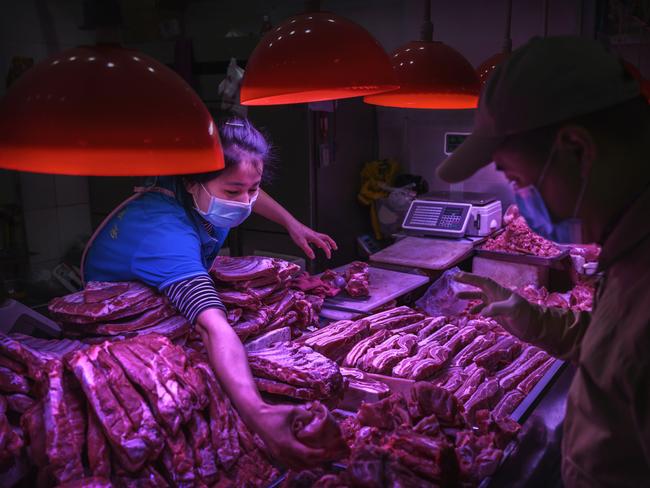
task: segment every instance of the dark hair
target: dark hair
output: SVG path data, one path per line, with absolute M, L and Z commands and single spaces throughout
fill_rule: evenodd
M 503 144 L 514 149 L 532 159 L 542 163 L 547 158 L 549 150 L 561 128 L 570 125 L 575 125 L 583 127 L 596 136 L 618 141 L 630 145 L 642 143 L 650 122 L 650 107 L 643 95 L 630 100 L 602 110 L 583 115 L 552 125 L 510 136 Z
M 264 180 L 268 179 L 269 165 L 272 159 L 272 148 L 266 137 L 248 119 L 230 116 L 218 119 L 216 123 L 224 155 L 225 168 L 236 166 L 247 156 L 252 160 L 256 160 L 264 165 Z M 189 182 L 203 183 L 218 177 L 223 170 L 218 170 L 211 172 L 182 175 L 182 179 Z

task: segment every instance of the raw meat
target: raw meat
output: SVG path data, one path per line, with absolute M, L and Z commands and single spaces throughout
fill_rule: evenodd
M 503 366 L 508 364 L 513 361 L 520 352 L 523 346 L 521 342 L 514 337 L 509 335 L 499 338 L 495 344 L 474 357 L 474 362 L 487 370 L 493 372 Z
M 226 282 L 239 281 L 245 281 L 268 276 L 276 276 L 277 273 L 276 266 L 273 259 L 265 257 L 253 256 L 240 257 L 236 258 L 225 256 L 217 256 L 215 259 L 209 272 L 213 276 L 215 280 Z
M 160 305 L 147 310 L 135 317 L 118 321 L 94 323 L 89 325 L 67 324 L 63 324 L 64 329 L 70 332 L 101 335 L 117 335 L 138 330 L 155 325 L 168 318 L 176 314 L 175 308 L 168 304 L 164 303 Z
M 121 294 L 100 302 L 94 301 L 89 303 L 85 301 L 85 292 L 82 291 L 54 299 L 49 303 L 48 308 L 53 317 L 65 323 L 84 324 L 111 321 L 128 317 L 133 317 L 147 310 L 163 304 L 165 300 L 151 288 L 138 282 L 128 282 L 128 290 Z M 115 283 L 107 283 L 108 286 L 113 287 Z
M 388 385 L 382 382 L 370 378 L 366 378 L 363 372 L 357 369 L 341 367 L 340 371 L 347 383 L 349 388 L 363 391 L 377 395 L 380 399 L 389 395 L 391 391 Z
M 394 346 L 389 349 L 383 348 L 383 344 L 371 349 L 366 356 L 363 363 L 366 371 L 376 373 L 383 373 L 388 371 L 402 359 L 409 355 L 417 343 L 417 336 L 411 334 L 401 336 L 397 335 L 388 340 L 390 341 L 395 337 Z
M 96 416 L 92 410 L 88 408 L 87 417 L 87 429 L 86 436 L 88 463 L 92 475 L 105 478 L 110 478 L 111 472 L 109 449 L 107 442 Z
M 307 347 L 284 343 L 285 344 L 277 344 L 273 347 L 258 351 L 250 351 L 248 355 L 250 367 L 254 375 L 258 377 L 282 382 L 296 387 L 313 389 L 319 399 L 331 398 L 341 394 L 343 386 L 343 379 L 336 363 Z
M 528 376 L 517 385 L 517 389 L 526 395 L 528 395 L 539 381 L 543 378 L 546 373 L 556 361 L 554 358 L 550 357 L 540 366 L 536 369 L 531 372 Z
M 302 443 L 310 447 L 324 449 L 325 451 L 324 459 L 329 460 L 336 460 L 345 457 L 349 451 L 348 447 L 343 439 L 339 426 L 326 407 L 319 402 L 315 401 L 305 405 L 305 413 L 295 419 L 292 428 L 297 439 Z
M 385 330 L 380 330 L 375 332 L 365 339 L 361 340 L 355 344 L 347 354 L 343 363 L 344 366 L 353 367 L 357 367 L 367 352 L 373 347 L 385 341 L 391 335 L 389 331 Z
M 8 410 L 21 414 L 25 412 L 35 404 L 35 399 L 27 395 L 20 393 L 15 393 L 4 396 L 7 402 L 7 406 Z
M 535 355 L 508 374 L 502 375 L 499 376 L 499 383 L 502 389 L 507 391 L 513 388 L 549 358 L 548 354 L 543 351 L 539 351 Z
M 485 335 L 480 335 L 474 339 L 471 343 L 461 350 L 454 358 L 451 365 L 456 366 L 465 367 L 469 365 L 477 354 L 485 350 L 495 344 L 496 340 L 496 335 L 491 332 Z
M 334 361 L 338 361 L 344 358 L 352 347 L 369 334 L 368 320 L 362 320 L 355 321 L 345 320 L 332 323 L 311 335 L 301 342 Z
M 512 414 L 517 407 L 523 400 L 525 396 L 521 391 L 517 390 L 513 390 L 505 394 L 493 409 L 493 414 L 495 418 L 507 417 Z
M 87 351 L 79 351 L 73 354 L 68 363 L 80 383 L 88 401 L 102 427 L 103 431 L 112 447 L 112 451 L 121 465 L 130 472 L 138 472 L 148 460 L 155 459 L 162 449 L 162 438 L 159 431 L 155 431 L 145 415 L 148 424 L 140 427 L 133 421 L 132 417 L 137 417 L 138 411 L 148 410 L 147 406 L 141 404 L 133 397 L 137 395 L 128 382 L 119 383 L 97 364 L 100 346 L 93 346 Z M 154 431 L 158 440 L 158 444 L 154 446 L 145 440 L 142 429 Z M 131 405 L 129 401 L 124 401 L 124 396 L 132 398 L 135 405 Z M 122 388 L 126 392 L 119 392 Z
M 503 252 L 532 255 L 546 257 L 554 257 L 558 255 L 562 252 L 554 243 L 533 232 L 527 224 L 523 216 L 519 215 L 517 210 L 510 213 L 511 216 L 506 224 L 504 231 L 494 236 L 489 237 L 487 241 L 483 244 L 482 249 Z
M 199 411 L 195 411 L 187 426 L 187 438 L 192 447 L 195 461 L 195 468 L 200 481 L 210 486 L 216 482 L 219 472 L 214 454 L 214 448 L 212 443 L 209 424 L 203 414 Z
M 48 387 L 43 402 L 43 424 L 45 435 L 45 454 L 48 460 L 49 468 L 57 482 L 61 483 L 83 477 L 83 469 L 81 456 L 85 441 L 85 415 L 83 411 L 83 405 L 64 377 L 63 365 L 58 361 L 48 363 L 47 371 Z
M 369 296 L 369 283 L 368 264 L 360 261 L 353 262 L 346 268 L 345 277 L 346 282 L 345 289 L 348 294 L 353 297 L 358 297 Z
M 20 393 L 27 394 L 30 390 L 30 386 L 26 378 L 5 367 L 0 367 L 0 392 L 9 393 Z

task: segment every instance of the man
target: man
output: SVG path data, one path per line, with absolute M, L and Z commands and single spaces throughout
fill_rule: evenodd
M 563 440 L 562 478 L 567 487 L 628 486 L 650 486 L 650 117 L 647 101 L 639 96 L 639 88 L 620 63 L 596 42 L 575 37 L 532 39 L 495 70 L 481 95 L 473 133 L 438 169 L 438 176 L 449 182 L 461 181 L 492 161 L 513 182 L 522 213 L 537 232 L 559 241 L 599 242 L 603 247 L 599 265 L 602 276 L 593 315 L 536 306 L 489 279 L 465 273 L 458 280 L 478 287 L 482 291 L 463 293 L 464 298 L 482 298 L 482 313 L 496 318 L 508 331 L 556 356 L 578 363 L 568 397 Z

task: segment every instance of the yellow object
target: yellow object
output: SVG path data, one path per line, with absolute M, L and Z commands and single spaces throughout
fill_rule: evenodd
M 361 173 L 362 182 L 358 197 L 359 202 L 369 207 L 371 224 L 376 238 L 382 239 L 375 203 L 377 199 L 387 197 L 389 193 L 388 188 L 393 186 L 400 169 L 399 163 L 393 159 L 383 159 L 368 162 L 364 166 Z

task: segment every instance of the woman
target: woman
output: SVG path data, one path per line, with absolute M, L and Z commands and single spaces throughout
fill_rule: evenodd
M 329 259 L 337 245 L 329 236 L 315 232 L 299 222 L 260 188 L 265 163 L 269 158 L 269 145 L 257 129 L 246 119 L 231 119 L 218 125 L 225 158 L 225 169 L 210 173 L 158 178 L 156 186 L 141 189 L 107 218 L 88 245 L 83 267 L 86 280 L 109 281 L 138 280 L 156 288 L 167 296 L 175 306 L 200 332 L 216 375 L 247 425 L 263 439 L 274 457 L 288 465 L 303 465 L 315 462 L 323 456 L 321 450 L 308 448 L 296 440 L 291 431 L 292 420 L 303 412 L 301 408 L 287 405 L 269 405 L 263 401 L 254 383 L 244 347 L 227 321 L 225 309 L 207 272 L 231 228 L 243 222 L 253 211 L 285 227 L 294 241 L 311 258 L 315 257 L 311 245 L 321 248 Z

